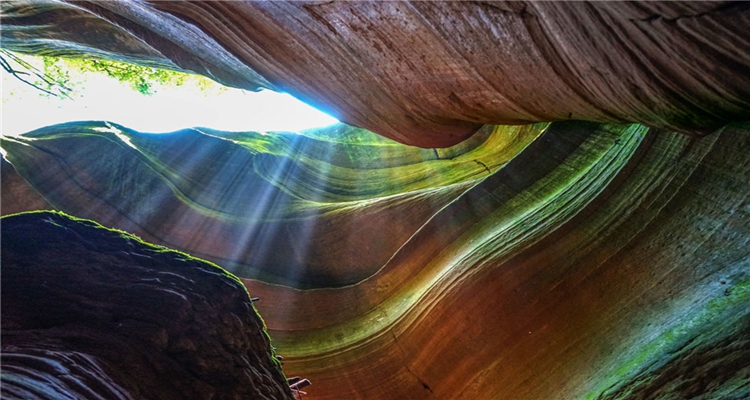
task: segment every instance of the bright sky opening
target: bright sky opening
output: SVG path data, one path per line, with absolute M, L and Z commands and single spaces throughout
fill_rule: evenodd
M 41 95 L 40 91 L 22 82 L 3 69 L 2 74 L 2 134 L 6 136 L 16 136 L 42 127 L 65 122 L 89 120 L 103 120 L 113 122 L 146 133 L 163 133 L 191 127 L 206 127 L 224 131 L 297 132 L 308 129 L 327 126 L 338 122 L 336 119 L 300 101 L 288 94 L 269 91 L 252 92 L 218 86 L 212 90 L 202 90 L 189 82 L 181 86 L 158 86 L 155 94 L 148 96 L 131 89 L 128 85 L 103 74 L 85 73 L 85 86 L 76 88 L 72 99 Z

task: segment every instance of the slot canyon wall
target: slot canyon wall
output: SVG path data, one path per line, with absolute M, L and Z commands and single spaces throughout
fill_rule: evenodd
M 750 24 L 750 4 L 739 2 L 335 2 L 86 2 L 8 1 L 2 3 L 3 48 L 39 54 L 102 57 L 197 72 L 238 88 L 286 90 L 348 123 L 299 133 L 220 132 L 198 127 L 161 135 L 134 131 L 113 121 L 82 121 L 46 127 L 17 138 L 3 137 L 2 214 L 54 208 L 214 262 L 238 276 L 254 297 L 276 351 L 284 357 L 283 373 L 311 379 L 310 399 L 639 398 L 747 398 L 750 393 L 750 45 L 744 33 Z

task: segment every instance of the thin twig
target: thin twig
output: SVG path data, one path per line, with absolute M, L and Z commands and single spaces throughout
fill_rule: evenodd
M 9 73 L 26 84 L 48 94 L 58 97 L 63 96 L 69 99 L 72 99 L 68 92 L 74 91 L 62 83 L 52 78 L 48 75 L 40 72 L 37 68 L 10 52 L 4 49 L 0 49 L 0 65 Z M 21 77 L 20 75 L 32 75 L 32 74 L 40 79 L 49 86 L 50 90 L 44 89 L 37 84 L 29 81 Z M 5 58 L 5 55 L 11 59 L 29 72 L 15 70 Z M 51 88 L 58 88 L 57 89 L 58 93 L 51 92 Z

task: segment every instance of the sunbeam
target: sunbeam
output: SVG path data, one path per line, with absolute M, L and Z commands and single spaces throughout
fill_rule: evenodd
M 750 75 L 750 2 L 500 1 L 189 1 L 4 0 L 0 2 L 2 91 L 2 235 L 1 398 L 285 399 L 289 400 L 723 398 L 750 398 Z

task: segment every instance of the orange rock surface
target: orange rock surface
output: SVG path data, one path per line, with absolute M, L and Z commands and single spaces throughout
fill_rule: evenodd
M 448 147 L 468 137 L 484 124 L 515 124 L 573 119 L 603 122 L 636 122 L 703 136 L 733 120 L 748 120 L 750 44 L 744 37 L 750 18 L 748 7 L 741 2 L 574 2 L 416 1 L 170 2 L 61 2 L 49 7 L 35 1 L 11 0 L 3 3 L 3 47 L 39 53 L 113 57 L 198 72 L 235 86 L 251 89 L 266 88 L 287 91 L 347 122 L 404 143 L 426 147 Z
M 309 399 L 391 399 L 741 398 L 750 396 L 750 190 L 750 43 L 744 38 L 750 10 L 746 3 L 660 2 L 156 2 L 61 2 L 47 8 L 14 1 L 3 3 L 4 46 L 31 53 L 96 54 L 194 71 L 238 87 L 288 90 L 353 125 L 419 148 L 373 139 L 358 144 L 346 138 L 367 137 L 367 132 L 346 126 L 332 127 L 342 139 L 336 144 L 316 136 L 256 135 L 187 130 L 156 138 L 114 124 L 82 123 L 47 128 L 1 143 L 16 171 L 54 207 L 217 262 L 243 278 L 284 361 L 284 373 L 310 378 Z M 101 27 L 110 37 L 66 25 L 67 18 Z M 36 39 L 56 38 L 40 47 Z

